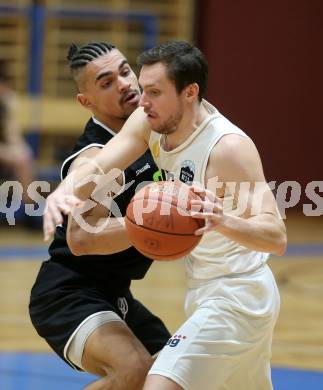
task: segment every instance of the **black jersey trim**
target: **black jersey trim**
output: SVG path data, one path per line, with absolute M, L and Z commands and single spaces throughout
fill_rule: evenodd
M 97 119 L 93 116 L 92 117 L 92 121 L 96 124 L 100 126 L 107 131 L 113 136 L 115 136 L 117 133 L 112 130 Z
M 63 180 L 67 175 L 67 171 L 65 174 L 64 171 L 66 165 L 69 161 L 71 164 L 71 160 L 76 157 L 80 153 L 85 150 L 91 147 L 97 147 L 102 148 L 105 144 L 106 143 L 99 144 L 101 143 L 92 143 L 88 145 L 87 145 L 83 148 L 70 156 L 62 163 L 60 174 L 61 180 Z M 109 133 L 112 137 L 116 135 L 116 132 L 115 132 L 105 125 L 103 123 L 93 116 L 92 115 L 91 119 L 94 124 L 101 127 L 102 128 Z
M 105 144 L 93 143 L 86 146 L 70 156 L 66 159 L 64 161 L 62 164 L 60 176 L 62 181 L 64 178 L 63 174 L 64 175 L 63 171 L 67 163 L 74 159 L 82 152 L 90 148 L 95 147 L 103 148 Z M 66 177 L 67 175 L 67 171 L 65 176 Z
M 63 163 L 61 169 L 61 181 L 64 180 L 63 173 L 63 171 L 67 163 L 74 159 L 82 152 L 92 147 L 98 147 L 102 149 L 105 145 L 103 144 L 94 143 L 86 146 L 72 155 L 67 158 Z M 113 199 L 120 195 L 125 189 L 126 181 L 125 173 L 126 172 L 122 171 L 122 187 L 119 192 L 113 195 L 112 198 Z M 67 175 L 67 171 L 65 176 L 66 177 Z

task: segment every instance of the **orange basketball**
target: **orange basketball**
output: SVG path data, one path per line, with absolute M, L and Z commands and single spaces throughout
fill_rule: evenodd
M 130 240 L 136 249 L 148 257 L 157 260 L 172 260 L 180 258 L 189 253 L 199 242 L 202 236 L 197 236 L 193 233 L 200 227 L 204 226 L 204 221 L 199 219 L 192 218 L 189 214 L 189 201 L 193 199 L 199 199 L 198 195 L 191 191 L 188 186 L 180 182 L 163 181 L 150 184 L 138 191 L 132 199 L 127 208 L 125 220 L 125 224 L 128 234 Z

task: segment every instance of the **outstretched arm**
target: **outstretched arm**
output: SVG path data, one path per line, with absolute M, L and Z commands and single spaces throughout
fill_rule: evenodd
M 95 188 L 98 190 L 107 186 L 109 178 L 109 173 L 113 168 L 124 169 L 137 159 L 147 150 L 149 141 L 150 129 L 143 109 L 139 108 L 131 115 L 120 132 L 111 140 L 98 152 L 90 158 L 85 158 L 78 162 L 78 166 L 63 180 L 53 194 L 49 195 L 46 202 L 46 210 L 43 219 L 44 240 L 47 241 L 54 232 L 57 225 L 62 223 L 62 213 L 66 214 L 70 213 L 73 207 L 81 205 L 81 199 L 85 200 L 89 198 Z M 114 175 L 111 180 L 114 182 Z
M 72 252 L 75 256 L 94 254 L 109 254 L 119 252 L 128 248 L 131 246 L 126 233 L 123 218 L 117 218 L 110 214 L 109 208 L 102 204 L 92 201 L 88 201 L 91 203 L 87 211 L 83 212 L 82 207 L 77 207 L 71 214 L 73 201 L 66 205 L 64 190 L 60 186 L 49 196 L 47 205 L 50 210 L 45 213 L 44 221 L 52 225 L 47 228 L 54 232 L 56 226 L 56 222 L 51 216 L 53 212 L 57 214 L 56 217 L 59 224 L 63 222 L 61 211 L 68 215 L 67 240 L 69 247 Z M 92 147 L 80 153 L 70 166 L 69 173 L 76 169 L 80 168 L 87 160 L 93 159 L 100 149 L 96 147 Z M 118 179 L 119 190 L 122 187 L 123 174 Z M 79 201 L 79 205 L 87 205 Z M 74 198 L 76 202 L 79 200 Z
M 148 149 L 148 145 L 150 133 L 150 128 L 146 119 L 146 115 L 141 107 L 131 115 L 119 133 L 110 140 L 92 160 L 91 163 L 84 165 L 75 171 L 70 181 L 72 184 L 72 193 L 82 200 L 88 199 L 94 190 L 99 190 L 104 186 L 106 186 L 108 181 L 113 180 L 114 173 L 111 170 L 123 170 L 136 160 Z

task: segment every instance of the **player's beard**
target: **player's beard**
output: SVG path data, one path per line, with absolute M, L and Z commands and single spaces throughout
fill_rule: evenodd
M 171 134 L 175 132 L 178 126 L 182 119 L 183 115 L 183 107 L 181 103 L 179 103 L 178 106 L 176 113 L 172 115 L 166 120 L 161 124 L 153 127 L 152 128 L 154 131 L 160 134 Z
M 126 121 L 130 116 L 133 112 L 134 110 L 132 112 L 128 111 L 130 112 L 123 113 L 123 115 L 121 115 L 120 119 L 122 119 Z

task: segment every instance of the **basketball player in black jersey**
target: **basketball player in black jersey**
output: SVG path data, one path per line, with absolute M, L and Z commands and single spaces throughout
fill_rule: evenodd
M 54 239 L 49 249 L 50 259 L 43 263 L 31 292 L 30 307 L 31 320 L 39 335 L 44 338 L 56 353 L 74 368 L 95 374 L 103 378 L 89 385 L 87 389 L 138 390 L 142 388 L 147 373 L 152 363 L 152 356 L 162 349 L 170 336 L 162 321 L 151 313 L 139 302 L 133 298 L 129 288 L 132 279 L 142 279 L 152 263 L 129 244 L 124 227 L 113 217 L 102 231 L 95 234 L 89 233 L 71 218 L 65 217 L 61 225 L 57 227 Z M 86 159 L 91 159 L 121 128 L 128 117 L 139 104 L 140 94 L 137 79 L 126 59 L 118 49 L 108 43 L 92 43 L 79 47 L 72 45 L 68 57 L 72 74 L 79 91 L 77 98 L 81 105 L 91 111 L 93 115 L 86 125 L 83 133 L 78 139 L 73 150 L 62 166 L 62 179 Z M 133 183 L 114 199 L 122 216 L 139 183 L 152 180 L 157 170 L 149 151 L 123 172 L 123 184 Z M 82 216 L 88 225 L 97 226 L 102 218 L 106 218 L 109 212 L 104 206 L 98 204 Z M 57 199 L 62 195 L 59 188 L 51 196 Z

